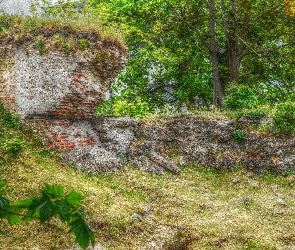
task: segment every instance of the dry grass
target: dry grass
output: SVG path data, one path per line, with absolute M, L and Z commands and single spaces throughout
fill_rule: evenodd
M 195 167 L 187 167 L 179 177 L 167 172 L 163 177 L 141 172 L 137 169 L 126 167 L 121 172 L 111 175 L 90 176 L 78 173 L 73 169 L 62 163 L 54 153 L 44 156 L 38 151 L 27 150 L 22 157 L 12 163 L 1 166 L 1 175 L 8 185 L 7 194 L 13 201 L 36 193 L 42 187 L 44 182 L 52 184 L 59 183 L 63 185 L 66 190 L 74 189 L 86 195 L 85 205 L 93 214 L 88 221 L 94 230 L 98 241 L 110 249 L 289 249 L 295 241 L 294 223 L 295 219 L 295 193 L 294 188 L 295 180 L 294 176 L 284 177 L 275 177 L 270 175 L 262 177 L 254 177 L 242 170 L 236 172 L 220 173 L 215 173 L 210 170 L 205 171 Z M 1 222 L 1 228 L 5 230 L 6 235 L 0 237 L 0 249 L 69 249 L 73 247 L 73 237 L 67 234 L 67 228 L 55 219 L 46 224 L 41 226 L 36 222 L 24 224 L 11 228 L 5 223 Z M 279 197 L 287 202 L 286 206 L 279 204 Z M 140 220 L 135 220 L 130 217 L 135 214 L 140 215 Z M 234 184 L 233 179 L 239 178 L 238 182 Z
M 38 16 L 30 17 L 4 15 L 0 17 L 0 46 L 7 47 L 11 46 L 21 48 L 31 49 L 32 48 L 43 49 L 43 52 L 55 50 L 64 51 L 68 53 L 75 52 L 82 48 L 79 45 L 79 40 L 83 39 L 87 39 L 87 44 L 84 44 L 83 50 L 88 49 L 100 49 L 101 46 L 115 46 L 119 48 L 123 51 L 126 51 L 126 46 L 123 35 L 118 30 L 111 26 L 103 27 L 97 17 L 89 15 L 74 19 L 68 18 L 62 18 L 36 17 Z

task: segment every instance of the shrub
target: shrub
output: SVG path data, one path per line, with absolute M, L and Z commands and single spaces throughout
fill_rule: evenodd
M 232 139 L 237 140 L 235 141 L 241 142 L 245 140 L 246 138 L 245 139 L 245 134 L 243 130 L 239 129 L 232 131 L 231 134 Z
M 87 39 L 83 38 L 81 39 L 79 39 L 78 42 L 78 46 L 79 50 L 83 51 L 86 50 L 89 45 L 89 43 Z
M 277 105 L 274 115 L 274 123 L 276 127 L 276 133 L 290 134 L 294 132 L 295 130 L 295 103 L 293 102 L 286 102 Z
M 128 116 L 136 118 L 143 118 L 143 117 L 148 115 L 150 109 L 148 103 L 143 101 L 142 101 L 140 97 L 139 97 L 133 102 L 129 102 L 123 99 L 112 99 L 106 100 L 99 105 L 96 112 L 96 115 L 113 115 L 117 117 L 120 116 Z
M 260 117 L 264 117 L 268 115 L 269 113 L 269 111 L 264 109 L 258 108 L 260 109 L 244 110 L 240 111 L 236 114 L 236 118 L 241 118 L 243 116 L 249 116 Z
M 148 103 L 141 101 L 141 98 L 139 97 L 137 98 L 136 98 L 135 102 L 129 103 L 125 100 L 119 100 L 117 101 L 113 104 L 114 116 L 128 116 L 136 118 L 141 118 L 147 115 L 149 111 L 149 108 Z
M 256 94 L 249 86 L 245 85 L 231 84 L 227 89 L 228 94 L 225 98 L 223 102 L 223 104 L 226 108 L 231 110 L 246 109 L 251 109 L 256 107 L 258 103 L 258 98 Z

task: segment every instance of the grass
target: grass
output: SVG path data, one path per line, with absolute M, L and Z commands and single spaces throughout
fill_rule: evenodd
M 107 46 L 116 46 L 125 51 L 126 47 L 124 39 L 121 33 L 113 27 L 102 27 L 98 18 L 89 14 L 79 18 L 69 18 L 38 16 L 31 17 L 29 16 L 5 15 L 0 15 L 0 46 L 6 47 L 9 46 L 15 46 L 19 48 L 24 48 L 28 49 L 33 48 L 37 49 L 42 53 L 59 50 L 68 53 L 79 51 L 83 51 L 89 48 L 92 49 L 100 49 L 100 45 Z M 83 40 L 83 45 L 81 48 L 81 43 Z
M 8 184 L 7 194 L 11 200 L 16 200 L 34 194 L 42 187 L 45 182 L 52 184 L 62 184 L 66 190 L 74 189 L 87 196 L 84 204 L 93 215 L 87 219 L 94 230 L 98 241 L 110 249 L 148 249 L 153 244 L 157 244 L 163 249 L 285 249 L 293 244 L 295 237 L 294 227 L 295 213 L 295 195 L 294 190 L 295 180 L 294 176 L 285 177 L 265 175 L 261 177 L 251 176 L 243 170 L 232 172 L 218 173 L 192 166 L 184 167 L 182 175 L 177 176 L 166 172 L 163 177 L 141 172 L 137 169 L 128 166 L 116 174 L 92 176 L 79 173 L 64 164 L 54 152 L 47 154 L 41 153 L 37 150 L 25 150 L 20 158 L 1 166 L 1 178 Z M 1 227 L 6 234 L 0 237 L 0 249 L 70 249 L 73 245 L 73 237 L 66 234 L 68 229 L 57 220 L 53 220 L 43 226 L 35 222 L 21 225 L 11 228 L 2 222 Z M 286 207 L 278 203 L 279 197 L 287 202 Z M 130 217 L 135 214 L 140 215 L 140 220 L 134 220 Z M 238 178 L 239 182 L 234 184 L 232 180 Z M 275 191 L 272 186 L 278 187 Z
M 25 145 L 17 157 L 9 157 L 9 152 L 2 151 L 0 144 L 0 153 L 4 160 L 0 166 L 1 179 L 7 183 L 7 190 L 6 195 L 13 201 L 25 198 L 38 193 L 45 183 L 54 184 L 62 184 L 66 191 L 74 189 L 87 197 L 83 203 L 92 215 L 86 219 L 94 231 L 98 242 L 110 249 L 156 249 L 152 246 L 157 245 L 159 249 L 260 249 L 290 249 L 294 247 L 295 237 L 294 225 L 295 217 L 295 176 L 291 174 L 286 177 L 271 175 L 255 176 L 242 169 L 232 172 L 225 172 L 219 173 L 210 168 L 202 168 L 198 166 L 182 166 L 182 174 L 176 175 L 166 172 L 162 177 L 143 172 L 131 166 L 127 166 L 115 174 L 93 176 L 83 173 L 79 173 L 73 168 L 63 163 L 58 153 L 44 149 L 32 132 L 19 128 L 11 117 L 6 116 L 0 120 L 0 136 L 11 135 L 22 135 Z M 0 249 L 14 250 L 19 249 L 72 249 L 74 245 L 74 239 L 72 235 L 67 234 L 68 228 L 56 219 L 42 225 L 36 222 L 24 223 L 11 228 L 5 221 L 0 221 L 0 228 L 5 231 L 5 235 L 0 236 Z M 279 199 L 283 199 L 287 205 L 280 204 Z

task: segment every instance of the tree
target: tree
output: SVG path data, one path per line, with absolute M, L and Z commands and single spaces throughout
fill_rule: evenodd
M 287 54 L 293 53 L 294 49 L 290 44 L 285 42 L 291 34 L 285 28 L 291 20 L 289 16 L 285 15 L 284 4 L 278 1 L 222 0 L 218 1 L 208 0 L 197 1 L 193 0 L 168 1 L 148 0 L 129 1 L 121 0 L 108 1 L 100 0 L 91 0 L 90 2 L 107 24 L 117 25 L 126 35 L 132 56 L 123 79 L 129 86 L 125 93 L 131 98 L 140 95 L 148 100 L 157 97 L 157 104 L 166 92 L 167 98 L 167 89 L 171 89 L 172 100 L 177 100 L 179 104 L 185 103 L 189 106 L 193 106 L 196 96 L 200 97 L 207 106 L 213 93 L 213 104 L 218 105 L 222 103 L 224 89 L 232 82 L 247 84 L 270 82 L 275 80 L 285 82 L 285 75 L 273 66 L 279 64 L 281 69 L 291 67 L 284 62 L 274 62 L 280 56 L 290 62 L 291 58 Z M 157 66 L 153 73 L 146 69 L 153 66 Z M 154 80 L 153 85 L 149 84 L 149 80 L 152 76 Z M 279 45 L 283 39 L 284 46 Z

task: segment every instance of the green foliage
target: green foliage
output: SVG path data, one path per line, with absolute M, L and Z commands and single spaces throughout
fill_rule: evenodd
M 237 142 L 241 142 L 245 141 L 246 137 L 245 139 L 245 132 L 243 130 L 239 129 L 232 131 L 231 134 L 232 139 L 236 140 Z
M 0 147 L 1 151 L 10 155 L 10 159 L 12 157 L 15 157 L 21 153 L 22 151 L 26 146 L 26 144 L 22 136 L 20 135 L 15 135 L 13 136 L 6 136 L 0 137 Z
M 38 50 L 40 54 L 44 54 L 47 50 L 47 49 L 44 44 L 44 41 L 42 39 L 38 39 L 40 40 L 35 41 L 35 45 L 36 45 Z
M 7 109 L 6 110 L 1 102 L 0 105 L 0 125 L 2 122 L 5 127 L 17 130 L 21 128 L 21 124 L 20 117 L 18 115 L 14 115 L 10 113 Z
M 138 97 L 135 101 L 130 103 L 125 100 L 120 100 L 116 101 L 113 105 L 114 112 L 114 116 L 128 116 L 136 118 L 141 118 L 147 115 L 149 111 L 149 107 L 147 103 L 140 100 L 142 99 Z
M 293 102 L 286 102 L 277 105 L 276 108 L 274 115 L 274 123 L 276 127 L 276 133 L 290 134 L 294 133 L 295 129 L 295 103 Z
M 87 49 L 89 45 L 89 43 L 87 39 L 83 38 L 82 38 L 78 40 L 78 46 L 79 50 L 83 51 Z
M 95 241 L 94 234 L 83 218 L 89 214 L 84 211 L 81 202 L 85 197 L 81 194 L 73 190 L 66 194 L 65 194 L 62 186 L 45 184 L 45 188 L 40 191 L 40 197 L 33 196 L 29 199 L 17 201 L 12 205 L 10 200 L 3 196 L 6 187 L 4 182 L 0 182 L 0 218 L 8 221 L 11 226 L 21 223 L 23 221 L 27 222 L 35 219 L 39 219 L 41 224 L 43 224 L 48 221 L 53 217 L 57 217 L 64 223 L 68 224 L 70 227 L 69 233 L 73 233 L 76 237 L 76 241 L 83 249 L 87 249 L 90 243 L 94 246 Z
M 243 110 L 242 110 L 238 112 L 237 111 L 236 118 L 239 118 L 243 116 L 249 116 L 260 117 L 264 117 L 268 115 L 270 111 L 271 110 L 262 107 L 262 108 L 251 109 Z
M 120 116 L 128 116 L 136 118 L 142 118 L 148 115 L 150 110 L 149 107 L 148 103 L 143 101 L 139 98 L 140 97 L 136 98 L 134 102 L 129 102 L 126 100 L 120 98 L 110 99 L 103 102 L 98 106 L 96 113 L 96 115 L 113 115 L 117 117 Z
M 286 83 L 288 82 L 284 82 L 279 85 L 277 85 L 264 83 L 262 84 L 257 84 L 256 89 L 257 95 L 258 93 L 259 98 L 258 100 L 260 105 L 262 105 L 267 104 L 272 105 L 290 100 L 294 100 L 295 95 L 294 97 L 293 83 L 291 84 Z
M 244 85 L 240 85 L 233 83 L 227 89 L 227 95 L 223 102 L 224 106 L 228 109 L 232 110 L 247 109 L 251 109 L 256 107 L 258 103 L 258 98 L 256 94 L 250 86 Z
M 134 96 L 139 96 L 151 106 L 162 106 L 168 100 L 180 106 L 186 104 L 189 109 L 194 107 L 196 97 L 209 108 L 213 91 L 212 81 L 213 83 L 210 47 L 209 25 L 210 15 L 207 4 L 213 4 L 205 1 L 176 1 L 140 0 L 136 1 L 120 0 L 89 0 L 90 5 L 105 25 L 112 25 L 123 31 L 129 46 L 131 57 L 124 72 L 119 78 L 125 85 L 122 95 L 128 101 L 134 100 Z M 244 4 L 238 2 L 224 1 L 224 13 L 222 13 L 222 2 L 216 2 L 216 39 L 217 47 L 226 50 L 223 54 L 218 54 L 218 67 L 223 87 L 233 80 L 239 83 L 255 85 L 262 83 L 268 83 L 281 82 L 288 90 L 292 89 L 295 73 L 292 63 L 294 56 L 294 48 L 291 28 L 294 20 L 284 14 L 283 5 L 278 5 L 276 0 L 264 1 L 249 1 Z M 226 102 L 230 109 L 253 108 L 258 103 L 252 92 L 246 91 L 248 99 L 242 103 L 235 104 L 235 98 L 232 94 Z M 276 87 L 277 92 L 273 98 L 274 92 L 258 89 L 262 97 L 258 100 L 267 103 L 275 100 L 284 98 L 285 93 Z M 237 79 L 233 79 L 231 67 L 237 65 Z M 150 79 L 154 79 L 151 85 Z M 268 84 L 269 88 L 273 84 Z

